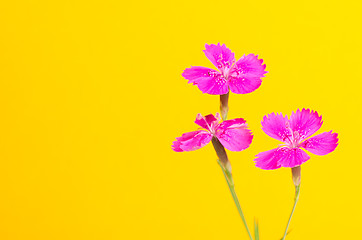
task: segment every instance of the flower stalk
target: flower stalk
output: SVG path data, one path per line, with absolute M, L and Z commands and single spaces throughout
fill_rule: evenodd
M 221 95 L 220 96 L 220 112 L 223 120 L 224 122 L 227 118 L 229 108 L 228 104 L 229 98 L 229 91 L 228 93 Z
M 233 179 L 231 171 L 231 165 L 228 159 L 225 149 L 218 139 L 214 137 L 213 136 L 212 141 L 213 145 L 217 155 L 219 157 L 218 161 L 217 161 L 222 170 L 222 171 L 227 183 L 237 209 L 245 227 L 250 239 L 251 240 L 253 240 L 250 231 L 248 227 L 242 210 L 237 196 L 236 193 Z
M 224 147 L 216 137 L 213 137 L 212 139 L 212 143 L 213 145 L 219 160 L 223 167 L 231 174 L 231 165 Z
M 301 166 L 298 166 L 291 169 L 292 171 L 292 176 L 293 182 L 295 186 L 295 193 L 294 204 L 285 230 L 283 238 L 280 240 L 284 240 L 288 232 L 288 229 L 293 215 L 298 201 L 299 199 L 300 190 L 301 176 Z

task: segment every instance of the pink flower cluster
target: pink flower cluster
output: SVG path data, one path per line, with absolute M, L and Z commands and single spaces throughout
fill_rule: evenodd
M 256 167 L 267 170 L 276 169 L 282 167 L 286 167 L 293 168 L 299 166 L 311 158 L 303 149 L 318 155 L 324 155 L 334 151 L 338 144 L 338 133 L 325 132 L 308 139 L 312 135 L 322 126 L 322 119 L 317 112 L 306 109 L 298 110 L 294 113 L 293 111 L 290 117 L 279 114 L 272 113 L 264 117 L 262 123 L 262 130 L 269 136 L 283 142 L 283 144 L 274 149 L 257 154 L 255 161 Z M 204 93 L 215 95 L 226 95 L 229 91 L 239 94 L 251 93 L 261 85 L 261 80 L 267 72 L 265 70 L 266 66 L 263 61 L 253 54 L 245 55 L 236 61 L 233 52 L 224 45 L 207 45 L 206 43 L 204 52 L 206 56 L 218 70 L 197 66 L 185 69 L 182 75 L 191 83 L 197 86 Z M 190 151 L 198 149 L 209 143 L 213 137 L 217 138 L 226 149 L 233 151 L 240 151 L 248 148 L 252 141 L 253 136 L 244 119 L 240 118 L 225 121 L 220 123 L 220 117 L 218 113 L 215 116 L 211 114 L 204 117 L 198 113 L 195 123 L 199 125 L 203 129 L 197 131 L 185 133 L 173 142 L 172 149 L 177 152 Z
M 218 157 L 218 162 L 223 172 L 234 200 L 249 236 L 253 240 L 236 195 L 231 172 L 231 167 L 225 148 L 231 151 L 241 151 L 249 147 L 253 139 L 252 133 L 248 128 L 245 120 L 241 118 L 226 120 L 229 108 L 228 101 L 230 91 L 237 94 L 246 94 L 254 91 L 261 85 L 262 79 L 267 72 L 265 71 L 266 65 L 254 54 L 245 55 L 236 61 L 233 53 L 224 45 L 206 45 L 204 52 L 206 56 L 218 70 L 198 66 L 185 69 L 182 76 L 198 87 L 204 93 L 215 95 L 220 95 L 220 111 L 224 121 L 220 122 L 221 118 L 219 112 L 214 115 L 210 114 L 204 117 L 199 113 L 196 118 L 195 123 L 201 127 L 199 130 L 185 133 L 173 142 L 172 149 L 177 152 L 192 151 L 202 148 L 211 141 Z M 303 108 L 292 113 L 290 117 L 272 113 L 264 117 L 261 123 L 263 131 L 269 136 L 282 142 L 277 148 L 257 154 L 254 160 L 256 167 L 266 170 L 273 170 L 281 167 L 292 168 L 292 179 L 295 186 L 295 202 L 282 240 L 284 240 L 288 232 L 288 227 L 296 205 L 299 198 L 301 178 L 301 165 L 311 158 L 305 151 L 318 155 L 325 155 L 334 151 L 338 145 L 338 134 L 331 131 L 323 133 L 310 137 L 322 127 L 322 117 L 315 111 Z M 255 230 L 255 239 L 259 239 L 259 233 Z

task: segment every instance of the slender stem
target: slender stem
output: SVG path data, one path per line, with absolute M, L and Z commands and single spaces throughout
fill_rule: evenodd
M 235 190 L 234 183 L 231 172 L 226 169 L 218 159 L 218 164 L 219 164 L 221 168 L 228 185 L 229 189 L 231 193 L 236 206 L 240 216 L 243 222 L 250 239 L 253 240 L 250 231 L 248 227 L 242 210 L 237 196 Z
M 235 191 L 233 177 L 232 179 L 231 167 L 227 154 L 224 147 L 216 137 L 212 137 L 212 143 L 219 159 L 217 161 L 221 168 L 228 185 L 229 189 L 231 193 L 236 206 L 238 210 L 240 216 L 243 222 L 249 236 L 251 240 L 253 240 L 248 227 L 243 213 L 238 199 Z
M 298 201 L 299 199 L 300 189 L 300 185 L 299 185 L 295 187 L 295 194 L 294 205 L 290 216 L 285 230 L 283 238 L 280 240 L 284 240 L 287 234 L 288 229 L 294 212 Z

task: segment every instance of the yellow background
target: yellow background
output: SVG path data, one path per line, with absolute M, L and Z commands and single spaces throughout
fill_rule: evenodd
M 318 133 L 333 130 L 339 133 L 340 143 L 336 151 L 326 156 L 313 156 L 302 168 L 302 184 L 300 201 L 291 224 L 291 232 L 287 239 L 356 239 L 360 236 L 361 160 L 361 5 L 356 1 L 175 1 L 0 1 L 0 12 L 0 239 L 206 239 L 248 239 L 216 160 L 211 144 L 196 152 L 174 153 L 170 146 L 175 137 L 198 128 L 193 122 L 197 113 L 216 113 L 220 107 L 218 97 L 204 94 L 181 77 L 182 70 L 191 65 L 213 67 L 202 52 L 205 43 L 225 43 L 238 58 L 247 53 L 259 54 L 266 64 L 268 73 L 259 89 L 250 94 L 242 95 L 231 94 L 229 118 L 244 117 L 255 135 L 250 148 L 242 152 L 229 153 L 238 194 L 250 228 L 255 216 L 260 222 L 261 239 L 281 239 L 292 205 L 294 190 L 289 169 L 264 171 L 254 167 L 253 158 L 259 152 L 276 147 L 280 143 L 261 132 L 260 122 L 265 114 L 273 112 L 290 113 L 298 108 L 311 108 L 323 115 L 324 124 Z

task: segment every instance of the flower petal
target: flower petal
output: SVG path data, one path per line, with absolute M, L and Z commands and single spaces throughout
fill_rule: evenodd
M 239 74 L 248 74 L 256 76 L 260 77 L 258 78 L 265 77 L 266 72 L 268 71 L 265 71 L 266 66 L 267 65 L 263 64 L 263 59 L 258 59 L 258 55 L 250 54 L 246 55 L 245 55 L 238 60 L 235 65 L 235 67 Z
M 221 47 L 219 42 L 217 45 L 212 44 L 210 45 L 206 44 L 205 47 L 207 49 L 203 50 L 203 51 L 208 59 L 220 70 L 227 68 L 229 69 L 234 63 L 235 61 L 234 53 L 232 53 L 230 49 L 227 48 L 224 43 Z
M 200 131 L 197 131 L 185 133 L 180 137 L 176 138 L 176 141 L 173 142 L 172 149 L 177 152 L 190 151 L 196 150 L 201 148 L 206 145 L 210 142 L 212 138 L 212 134 L 208 132 L 203 130 L 198 130 Z
M 317 155 L 325 155 L 333 151 L 334 151 L 338 144 L 338 134 L 336 133 L 332 133 L 332 131 L 328 132 L 324 132 L 302 142 L 300 146 L 304 148 L 310 152 Z
M 301 149 L 297 148 L 280 147 L 278 153 L 279 151 L 279 157 L 278 155 L 280 165 L 283 167 L 287 167 L 292 168 L 300 165 L 310 159 L 310 156 Z
M 273 149 L 268 151 L 262 152 L 256 155 L 256 157 L 258 158 L 254 159 L 255 165 L 257 167 L 266 170 L 271 170 L 276 169 L 281 167 L 276 156 L 277 154 L 278 156 L 278 147 L 277 149 Z
M 288 118 L 286 115 L 285 118 L 282 114 L 278 114 L 272 113 L 271 114 L 264 116 L 262 123 L 261 121 L 262 129 L 268 136 L 269 136 L 280 141 L 287 143 L 291 143 L 291 132 L 289 128 L 289 123 Z
M 223 146 L 227 149 L 231 151 L 240 151 L 248 148 L 252 141 L 253 137 L 252 132 L 246 127 L 248 127 L 244 119 L 240 118 L 236 118 L 238 119 L 228 120 L 223 122 L 216 126 L 216 130 L 215 134 Z
M 229 76 L 229 85 L 230 91 L 236 94 L 245 94 L 250 93 L 256 90 L 260 86 L 262 81 L 259 77 L 253 76 L 247 74 L 245 75 L 241 75 L 236 77 L 232 76 Z
M 310 156 L 302 150 L 298 148 L 279 147 L 279 148 L 274 149 L 264 152 L 259 153 L 254 160 L 256 164 L 256 167 L 263 169 L 268 170 L 276 169 L 282 167 L 287 167 L 292 168 L 300 165 L 310 159 Z
M 215 116 L 212 114 L 210 114 L 204 117 L 200 114 L 198 114 L 196 118 L 195 123 L 205 129 L 210 130 L 220 121 L 220 114 L 218 113 L 216 113 Z
M 290 118 L 290 126 L 293 131 L 294 132 L 298 132 L 299 142 L 305 139 L 313 134 L 318 130 L 319 130 L 323 122 L 322 117 L 318 115 L 319 114 L 315 111 L 311 111 L 310 109 L 305 109 L 303 108 L 301 112 L 299 109 L 294 113 L 293 111 Z
M 267 71 L 265 71 L 266 65 L 261 63 L 263 63 L 263 59 L 258 59 L 258 55 L 250 54 L 245 56 L 245 55 L 236 62 L 232 69 L 230 73 L 229 80 L 229 85 L 230 89 L 233 93 L 242 94 L 253 92 L 255 90 L 261 85 L 261 78 L 264 77 Z
M 189 68 L 186 68 L 183 73 L 182 75 L 184 78 L 189 80 L 189 83 L 194 83 L 192 84 L 197 85 L 200 90 L 204 93 L 206 93 L 214 95 L 221 95 L 225 94 L 229 91 L 227 83 L 223 76 L 217 71 L 209 68 L 203 67 L 193 67 Z

